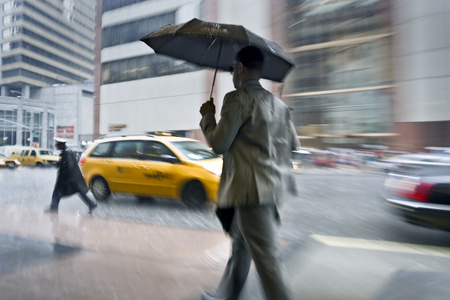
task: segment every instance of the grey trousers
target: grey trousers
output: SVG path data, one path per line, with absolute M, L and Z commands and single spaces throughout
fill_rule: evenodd
M 252 258 L 261 281 L 262 285 L 267 300 L 284 300 L 291 299 L 290 290 L 285 282 L 284 273 L 284 268 L 280 260 L 281 253 L 276 234 L 275 206 L 271 205 L 264 206 L 242 207 L 237 207 L 230 231 L 230 236 L 232 239 L 232 252 L 221 280 L 216 292 L 216 296 L 228 300 L 237 300 L 242 290 L 249 272 Z

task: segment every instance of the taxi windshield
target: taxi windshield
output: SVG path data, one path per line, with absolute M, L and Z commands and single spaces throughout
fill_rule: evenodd
M 203 160 L 207 159 L 218 158 L 219 156 L 217 155 L 205 145 L 201 143 L 193 141 L 182 141 L 178 142 L 172 142 L 173 147 L 174 146 L 188 158 L 191 160 Z

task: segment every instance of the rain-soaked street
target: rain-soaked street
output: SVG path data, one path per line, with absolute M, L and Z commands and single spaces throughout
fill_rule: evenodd
M 450 246 L 450 233 L 438 230 L 421 228 L 401 221 L 387 210 L 380 196 L 383 187 L 384 173 L 352 169 L 333 169 L 309 168 L 300 171 L 296 176 L 299 194 L 297 198 L 287 202 L 281 209 L 282 224 L 279 235 L 283 238 L 293 240 L 303 240 L 312 235 L 321 235 L 358 238 L 440 246 Z M 133 196 L 113 196 L 106 202 L 100 202 L 98 209 L 93 213 L 96 218 L 121 220 L 132 222 L 188 228 L 220 230 L 220 225 L 214 215 L 212 207 L 202 208 L 189 207 L 178 201 L 163 199 L 153 199 L 139 200 Z M 57 170 L 53 168 L 44 169 L 21 167 L 16 170 L 0 170 L 0 183 L 1 195 L 0 206 L 19 206 L 35 209 L 45 209 L 49 204 Z M 77 195 L 62 199 L 59 212 L 87 215 L 87 208 Z
M 229 253 L 229 242 L 214 215 L 213 208 L 192 208 L 176 201 L 160 199 L 139 200 L 133 197 L 113 196 L 109 202 L 101 202 L 92 217 L 88 215 L 86 205 L 75 195 L 61 201 L 58 215 L 42 213 L 49 203 L 57 170 L 21 167 L 16 170 L 0 170 L 0 251 L 0 287 L 8 299 L 159 299 L 198 299 L 202 291 L 212 291 L 220 278 Z M 385 174 L 373 170 L 312 168 L 299 170 L 296 177 L 299 194 L 297 198 L 287 202 L 281 209 L 282 224 L 280 231 L 282 254 L 296 299 L 325 300 L 379 300 L 400 293 L 399 300 L 427 300 L 423 295 L 436 295 L 436 299 L 447 299 L 450 292 L 446 284 L 450 276 L 447 271 L 450 267 L 450 234 L 444 231 L 422 228 L 405 223 L 389 213 L 380 198 Z M 261 300 L 261 292 L 255 270 L 250 273 L 241 298 L 248 300 Z

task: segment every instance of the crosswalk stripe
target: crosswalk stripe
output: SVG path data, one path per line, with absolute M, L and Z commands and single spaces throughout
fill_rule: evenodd
M 313 234 L 310 237 L 317 241 L 329 246 L 373 250 L 404 253 L 425 255 L 443 257 L 450 257 L 450 247 L 443 247 L 423 245 L 404 243 L 392 242 L 380 240 L 369 240 L 365 239 L 331 236 Z

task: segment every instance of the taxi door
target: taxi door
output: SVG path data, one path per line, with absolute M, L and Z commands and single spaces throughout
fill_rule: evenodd
M 139 161 L 135 162 L 134 166 L 136 171 L 136 179 L 140 186 L 140 190 L 143 194 L 164 197 L 173 198 L 177 197 L 177 188 L 180 181 L 181 168 L 183 166 L 177 156 L 166 146 L 162 143 L 157 141 L 143 141 L 142 148 Z
M 23 150 L 21 153 L 19 162 L 20 161 L 22 165 L 26 166 L 30 165 L 29 158 L 29 156 L 30 150 Z
M 111 192 L 112 191 L 122 193 L 135 194 L 140 189 L 138 180 L 138 176 L 136 167 L 136 163 L 138 160 L 138 148 L 141 141 L 135 140 L 128 140 L 124 141 L 116 141 L 113 149 L 107 174 Z
M 31 150 L 30 155 L 27 157 L 28 161 L 28 165 L 32 165 L 35 166 L 36 164 L 36 157 L 37 155 L 36 150 Z

